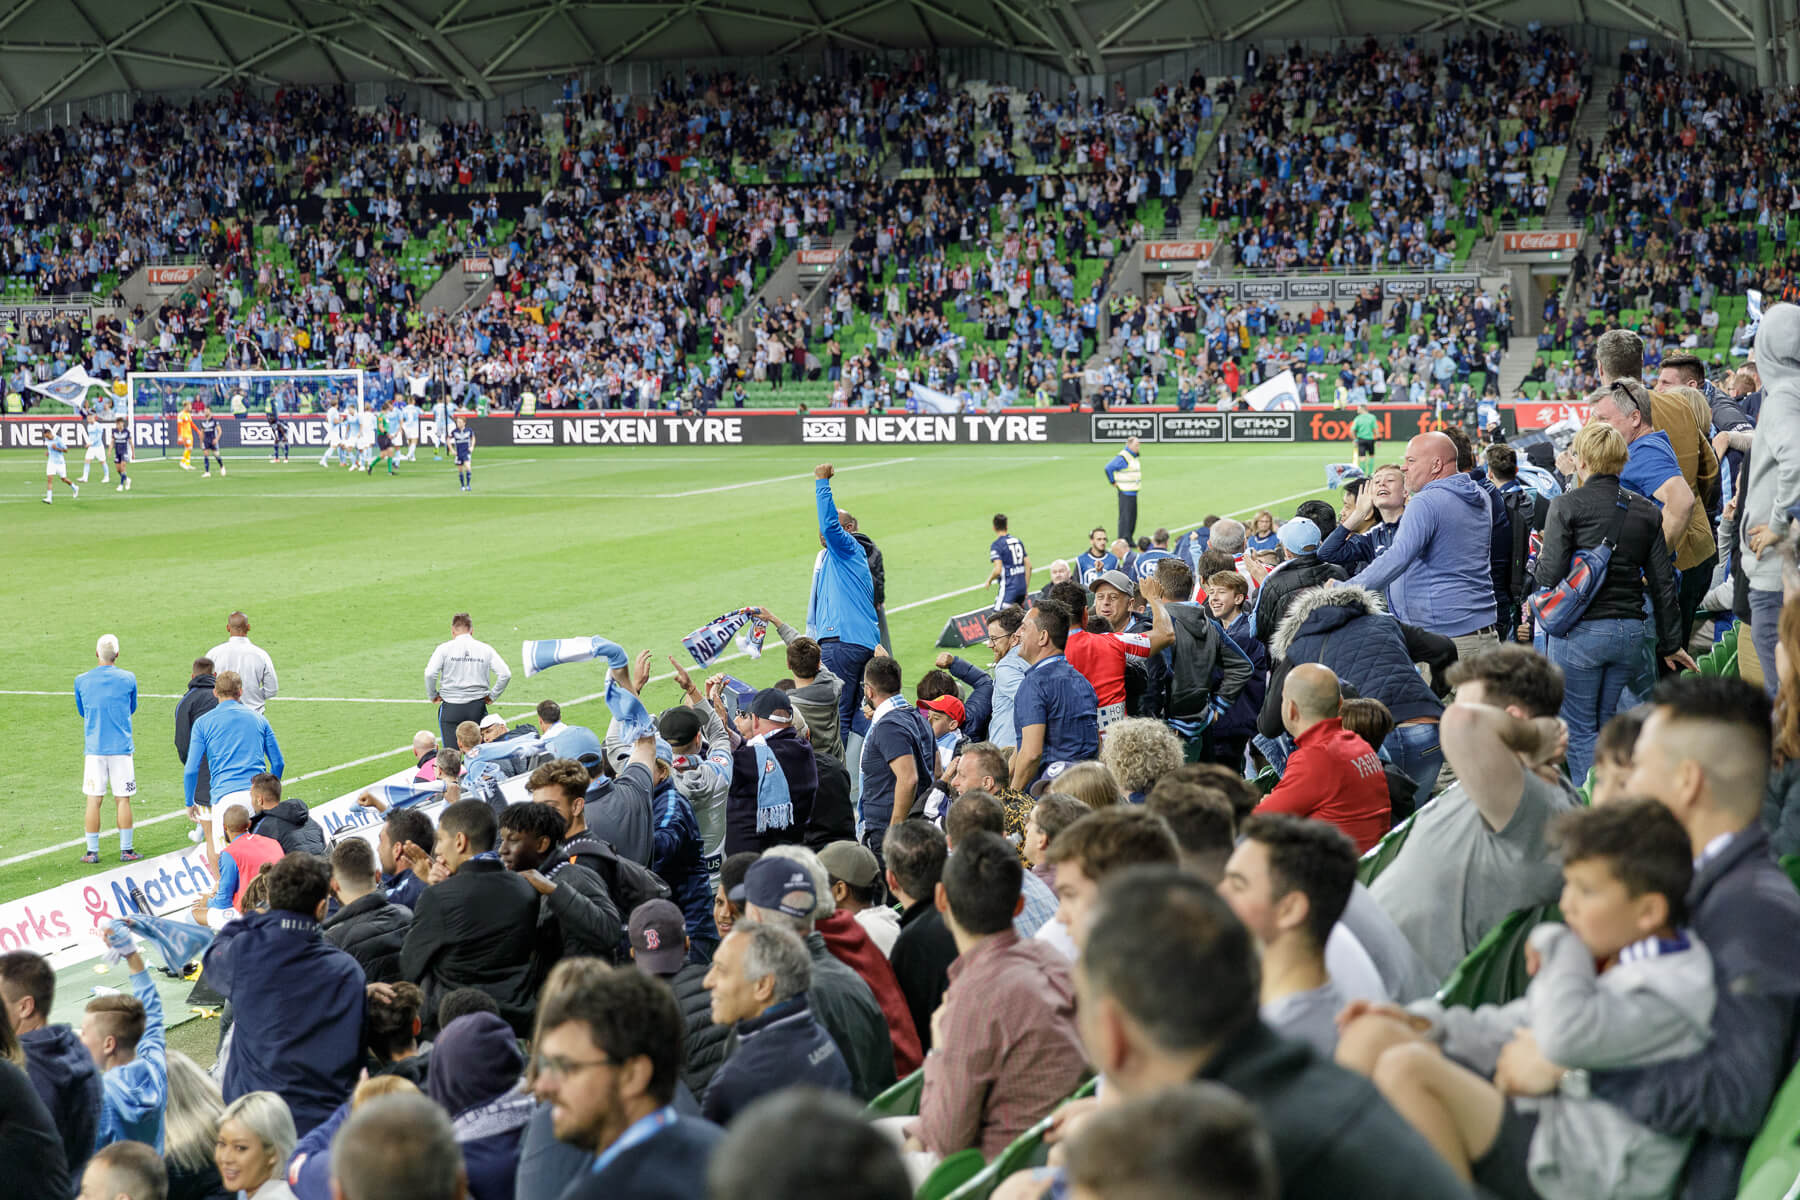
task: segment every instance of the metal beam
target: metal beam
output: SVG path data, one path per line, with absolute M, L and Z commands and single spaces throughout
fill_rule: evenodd
M 496 93 L 478 68 L 445 35 L 398 0 L 376 0 L 374 7 L 366 15 L 372 27 L 384 26 L 387 22 L 379 20 L 378 14 L 391 18 L 428 46 L 441 61 L 447 77 L 453 80 L 460 76 L 462 81 L 452 84 L 459 99 L 468 99 L 470 88 L 483 100 L 496 99 Z
M 168 0 L 168 2 L 98 46 L 83 47 L 94 54 L 89 61 L 76 71 L 67 75 L 43 91 L 27 105 L 26 111 L 34 111 L 44 106 L 84 76 L 103 58 L 109 58 L 111 54 L 138 34 L 151 27 L 187 0 Z
M 1218 35 L 1218 41 L 1234 41 L 1244 36 L 1297 5 L 1301 0 L 1279 0 L 1275 4 Z
M 674 24 L 679 18 L 701 7 L 701 0 L 689 0 L 676 9 L 665 5 L 666 14 L 605 57 L 604 62 L 609 65 L 624 59 L 640 46 L 652 40 Z
M 1682 40 L 1679 32 L 1659 19 L 1626 0 L 1603 0 L 1603 2 L 1631 17 L 1646 28 L 1674 41 Z
M 1045 47 L 1049 47 L 1050 39 L 1044 29 L 1033 17 L 1009 0 L 990 0 L 996 9 L 1035 35 Z
M 556 14 L 557 9 L 553 6 L 541 10 L 534 20 L 528 25 L 489 61 L 482 66 L 481 71 L 484 79 L 487 73 L 497 68 L 520 48 Z
M 777 55 L 790 53 L 817 37 L 833 38 L 855 44 L 869 50 L 880 49 L 876 44 L 842 31 L 842 26 L 868 16 L 899 1 L 897 0 L 876 0 L 872 3 L 827 21 L 808 24 L 736 8 L 725 10 L 733 17 L 795 26 L 807 31 L 773 51 Z M 815 11 L 809 3 L 809 11 Z
M 1054 7 L 1051 16 L 1061 16 L 1062 23 L 1066 25 L 1080 47 L 1090 73 L 1101 74 L 1104 70 L 1102 50 L 1091 32 L 1075 10 L 1072 0 L 1052 0 Z
M 1750 23 L 1734 8 L 1723 0 L 1711 0 L 1712 6 L 1746 37 L 1753 38 L 1754 34 Z M 1752 3 L 1766 3 L 1766 0 L 1751 0 Z
M 1098 44 L 1102 49 L 1109 47 L 1118 41 L 1138 23 L 1165 4 L 1168 0 L 1142 0 L 1133 10 L 1099 37 Z

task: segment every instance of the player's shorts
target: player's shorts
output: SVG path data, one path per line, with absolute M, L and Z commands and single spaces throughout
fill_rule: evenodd
M 84 761 L 84 794 L 94 796 L 105 795 L 109 787 L 115 798 L 127 798 L 135 794 L 135 777 L 133 757 L 129 754 L 86 755 Z
M 404 428 L 404 434 L 405 440 L 410 443 L 417 443 L 420 439 L 420 431 L 417 426 Z
M 179 434 L 177 441 L 179 446 L 191 448 L 194 441 L 193 436 L 191 434 Z
M 380 450 L 388 450 L 392 448 L 392 440 L 387 433 L 377 434 L 376 441 L 376 447 Z
M 471 460 L 471 455 L 466 452 L 459 452 L 456 456 L 456 461 L 458 465 L 468 465 Z
M 47 472 L 47 477 L 59 477 L 66 473 L 66 461 L 61 458 L 47 458 L 46 466 Z
M 1357 439 L 1356 444 L 1356 452 L 1358 456 L 1366 456 L 1373 457 L 1376 453 L 1376 443 L 1372 440 Z
M 358 448 L 365 449 L 373 447 L 375 443 L 372 435 L 359 437 L 356 444 Z
M 122 464 L 127 461 L 129 453 L 129 447 L 125 445 L 115 445 L 113 448 L 113 456 L 116 463 Z
M 204 440 L 204 449 L 209 451 L 218 449 L 216 435 L 207 435 Z
M 95 460 L 104 461 L 105 455 L 105 450 L 104 446 L 100 444 L 90 443 L 87 447 L 84 456 L 84 460 L 90 461 Z

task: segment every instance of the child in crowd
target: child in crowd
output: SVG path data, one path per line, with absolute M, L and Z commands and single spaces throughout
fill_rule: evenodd
M 1633 769 L 1633 753 L 1638 736 L 1643 726 L 1646 713 L 1644 709 L 1620 710 L 1602 729 L 1596 741 L 1592 766 L 1590 804 L 1595 808 L 1616 802 L 1625 793 L 1625 784 Z
M 1699 1052 L 1709 1039 L 1715 998 L 1711 956 L 1682 926 L 1693 871 L 1689 838 L 1671 812 L 1655 800 L 1621 800 L 1607 807 L 1573 810 L 1559 818 L 1553 831 L 1563 854 L 1562 924 L 1545 923 L 1531 934 L 1526 962 L 1534 977 L 1525 997 L 1503 1006 L 1453 1010 L 1425 1000 L 1411 1006 L 1411 1024 L 1425 1039 L 1402 1041 L 1379 1053 L 1372 1078 L 1386 1097 L 1460 1174 L 1503 1200 L 1599 1200 L 1670 1195 L 1688 1152 L 1687 1140 L 1651 1131 L 1610 1104 L 1587 1096 L 1585 1071 L 1642 1066 Z M 1554 1093 L 1540 1098 L 1510 1097 L 1491 1080 L 1507 1042 L 1529 1035 L 1545 1058 L 1571 1069 Z

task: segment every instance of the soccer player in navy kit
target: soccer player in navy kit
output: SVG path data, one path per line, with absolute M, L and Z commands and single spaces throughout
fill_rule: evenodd
M 199 426 L 202 437 L 203 461 L 203 471 L 206 478 L 211 476 L 210 462 L 216 457 L 220 465 L 219 472 L 222 477 L 227 473 L 218 444 L 219 430 L 218 419 L 208 410 L 203 413 Z
M 289 430 L 286 422 L 279 413 L 271 409 L 268 415 L 271 432 L 271 462 L 279 461 L 284 462 L 289 461 Z M 223 472 L 222 458 L 220 468 Z
M 125 417 L 117 417 L 111 433 L 111 439 L 115 468 L 121 481 L 114 490 L 122 491 L 131 489 L 131 482 L 125 468 L 132 458 L 131 432 L 127 427 Z
M 1008 519 L 1004 513 L 993 516 L 993 528 L 997 535 L 990 549 L 990 559 L 994 564 L 986 584 L 1000 583 L 1000 596 L 996 605 L 1022 604 L 1026 595 L 1030 570 L 1029 558 L 1021 540 L 1008 534 Z
M 1090 533 L 1089 548 L 1075 558 L 1075 568 L 1082 586 L 1086 587 L 1106 571 L 1119 568 L 1118 559 L 1108 551 L 1105 527 L 1096 527 Z
M 455 428 L 448 438 L 457 465 L 460 490 L 467 492 L 472 490 L 472 452 L 475 439 L 474 432 L 467 427 L 466 418 L 459 416 L 455 419 Z

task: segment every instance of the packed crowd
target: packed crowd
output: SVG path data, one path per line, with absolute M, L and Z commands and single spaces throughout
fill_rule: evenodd
M 47 1196 L 239 1195 L 382 1200 L 502 1196 L 904 1197 L 1035 1143 L 1049 1164 L 986 1177 L 1006 1200 L 1072 1191 L 1106 1200 L 1213 1188 L 1240 1196 L 1712 1197 L 1733 1194 L 1754 1134 L 1795 1062 L 1800 976 L 1789 949 L 1800 897 L 1775 860 L 1800 849 L 1800 586 L 1790 469 L 1800 450 L 1800 306 L 1777 305 L 1757 336 L 1758 393 L 1734 405 L 1670 362 L 1649 389 L 1635 333 L 1602 337 L 1592 418 L 1547 468 L 1509 444 L 1477 454 L 1458 431 L 1425 434 L 1329 502 L 1130 541 L 1099 528 L 1036 587 L 1022 520 L 995 515 L 985 666 L 951 652 L 905 667 L 886 648 L 876 543 L 842 510 L 829 464 L 814 472 L 820 553 L 803 628 L 755 606 L 696 630 L 685 645 L 704 664 L 748 621 L 777 635 L 785 661 L 766 686 L 675 667 L 683 702 L 652 715 L 640 700 L 653 660 L 603 638 L 525 644 L 527 671 L 604 658 L 606 728 L 581 727 L 553 700 L 515 729 L 490 711 L 512 672 L 461 613 L 424 673 L 441 729 L 418 735 L 413 783 L 364 793 L 377 825 L 331 837 L 282 785 L 280 746 L 260 707 L 280 686 L 241 613 L 195 670 L 183 739 L 189 799 L 217 847 L 220 887 L 189 919 L 132 918 L 104 930 L 133 987 L 89 1000 L 79 1031 L 49 1022 L 56 975 L 31 952 L 0 955 L 0 1138 Z M 109 636 L 75 689 L 89 739 L 90 844 L 104 791 L 127 797 L 134 683 Z M 211 1074 L 166 1047 L 160 997 L 133 933 L 196 958 L 230 1015 Z M 1741 677 L 1691 670 L 1690 636 L 1733 614 L 1749 620 Z M 1106 466 L 1130 525 L 1145 479 L 1135 442 Z
M 1237 260 L 1246 266 L 1288 269 L 1446 269 L 1456 256 L 1456 229 L 1493 231 L 1495 219 L 1545 214 L 1554 182 L 1533 170 L 1536 149 L 1564 143 L 1592 70 L 1591 60 L 1554 33 L 1491 36 L 1485 32 L 1448 46 L 1441 59 L 1413 48 L 1385 48 L 1375 43 L 1314 56 L 1294 51 L 1264 63 L 1256 81 L 1245 85 L 1242 134 L 1221 149 L 1224 168 L 1203 184 L 1214 219 L 1242 218 L 1233 238 Z

